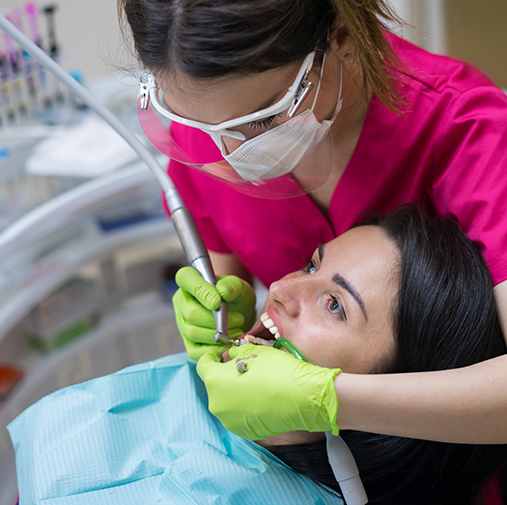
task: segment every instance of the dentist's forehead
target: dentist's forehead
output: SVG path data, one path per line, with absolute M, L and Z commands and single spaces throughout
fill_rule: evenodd
M 167 106 L 175 113 L 185 118 L 210 124 L 216 124 L 243 116 L 270 106 L 282 98 L 293 83 L 301 64 L 296 63 L 283 67 L 256 74 L 223 78 L 212 80 L 195 79 L 180 73 L 176 75 L 161 77 L 156 76 Z

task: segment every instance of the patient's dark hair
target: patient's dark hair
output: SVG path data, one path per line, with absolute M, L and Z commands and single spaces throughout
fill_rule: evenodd
M 378 216 L 359 225 L 378 225 L 400 250 L 399 276 L 400 280 L 397 304 L 394 308 L 395 357 L 383 373 L 434 371 L 468 366 L 504 354 L 506 350 L 497 316 L 490 274 L 477 245 L 469 239 L 454 221 L 437 219 L 429 216 L 418 206 L 405 205 L 384 216 Z M 507 446 L 450 444 L 342 430 L 341 436 L 348 444 L 356 460 L 370 504 L 401 505 L 469 505 L 487 479 L 506 468 Z M 299 472 L 333 488 L 339 489 L 327 461 L 325 442 L 272 448 L 272 452 Z

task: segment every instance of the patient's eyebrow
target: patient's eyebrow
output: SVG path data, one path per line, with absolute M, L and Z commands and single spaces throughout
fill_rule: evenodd
M 333 274 L 332 280 L 338 285 L 347 291 L 355 300 L 358 304 L 364 316 L 366 321 L 368 320 L 364 302 L 358 291 L 342 276 L 339 274 Z M 320 244 L 318 247 L 318 254 L 320 263 L 322 263 L 324 256 L 324 252 L 325 244 Z
M 322 263 L 324 256 L 324 250 L 325 244 L 320 244 L 318 247 L 318 254 L 320 263 Z
M 342 276 L 339 274 L 334 274 L 332 278 L 333 282 L 345 289 L 354 299 L 358 304 L 364 316 L 366 321 L 368 320 L 366 311 L 364 303 L 362 298 L 355 288 Z

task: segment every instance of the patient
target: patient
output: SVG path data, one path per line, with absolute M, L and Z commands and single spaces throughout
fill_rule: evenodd
M 340 503 L 338 497 L 318 482 L 338 490 L 320 434 L 292 433 L 264 439 L 260 443 L 297 472 L 293 472 L 256 444 L 241 439 L 226 431 L 206 409 L 206 396 L 193 364 L 182 356 L 172 356 L 53 393 L 25 411 L 8 427 L 15 446 L 21 499 L 27 493 L 26 503 L 59 498 L 58 505 L 108 503 L 113 492 L 118 503 L 152 503 L 146 496 L 168 501 L 177 495 L 177 503 L 209 503 L 209 495 L 232 497 L 230 502 L 223 497 L 221 503 Z M 431 220 L 419 208 L 411 207 L 368 221 L 319 248 L 305 268 L 271 285 L 266 308 L 281 335 L 291 341 L 309 362 L 354 373 L 416 372 L 462 367 L 506 352 L 496 315 L 490 276 L 478 249 L 453 222 Z M 371 504 L 470 504 L 484 481 L 505 467 L 507 446 L 474 446 L 446 444 L 343 431 L 342 435 L 355 456 Z M 249 333 L 265 339 L 272 335 L 259 323 Z M 97 449 L 91 441 L 100 440 Z
M 309 362 L 323 367 L 338 368 L 350 373 L 396 373 L 440 370 L 467 366 L 505 353 L 505 346 L 497 318 L 489 272 L 477 246 L 452 221 L 439 221 L 428 217 L 417 207 L 407 206 L 386 216 L 379 216 L 356 227 L 324 246 L 320 246 L 305 268 L 271 285 L 266 305 L 268 314 L 282 336 L 291 341 Z M 447 444 L 363 433 L 341 431 L 341 435 L 352 450 L 371 504 L 469 504 L 485 480 L 504 468 L 507 460 L 507 446 L 482 446 Z M 270 437 L 259 442 L 300 473 L 338 489 L 327 459 L 325 441 L 314 442 L 316 435 L 299 432 Z M 270 334 L 259 322 L 249 333 L 269 339 Z

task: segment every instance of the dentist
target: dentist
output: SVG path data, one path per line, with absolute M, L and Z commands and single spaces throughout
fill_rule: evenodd
M 228 408 L 238 410 L 230 429 L 244 435 L 251 420 L 240 413 L 249 400 L 250 389 L 243 387 L 242 374 L 221 362 L 218 355 L 228 347 L 214 345 L 212 309 L 217 309 L 222 298 L 229 303 L 229 325 L 232 338 L 244 334 L 253 324 L 255 298 L 249 283 L 255 276 L 267 286 L 303 265 L 303 257 L 310 257 L 315 248 L 341 234 L 369 210 L 385 213 L 398 204 L 411 200 L 436 216 L 455 219 L 481 249 L 491 273 L 503 334 L 507 331 L 507 98 L 488 78 L 466 63 L 429 53 L 388 32 L 396 18 L 385 0 L 166 0 L 119 0 L 119 9 L 130 28 L 139 61 L 151 74 L 143 80 L 144 99 L 138 108 L 142 127 L 155 146 L 170 156 L 169 173 L 196 220 L 218 275 L 225 275 L 216 290 L 187 268 L 176 276 L 180 288 L 174 299 L 178 324 L 190 356 L 198 360 L 212 402 L 228 397 Z M 338 401 L 337 422 L 338 428 L 454 443 L 507 444 L 507 355 L 468 367 L 440 372 L 385 375 L 339 374 L 333 382 Z M 269 404 L 255 412 L 260 425 L 269 427 L 276 406 Z M 302 386 L 295 396 L 303 405 L 314 392 Z M 300 384 L 290 360 L 283 359 L 287 377 Z M 264 377 L 263 385 L 276 392 L 279 384 Z M 267 349 L 262 356 L 280 351 Z M 269 377 L 268 365 L 262 371 Z

